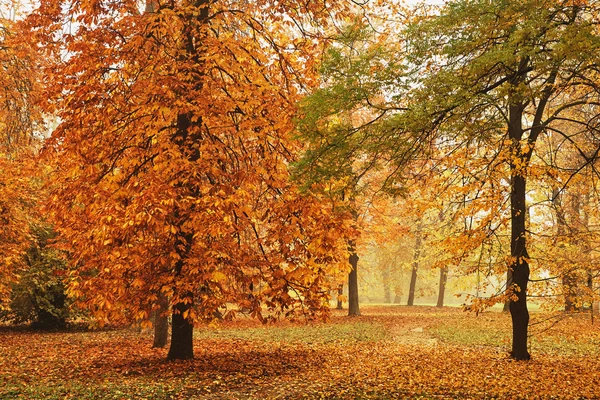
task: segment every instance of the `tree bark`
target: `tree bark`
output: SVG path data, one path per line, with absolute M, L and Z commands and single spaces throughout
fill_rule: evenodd
M 168 304 L 168 299 L 163 293 L 159 293 L 158 303 L 160 307 L 154 311 L 154 335 L 153 348 L 162 348 L 166 346 L 168 341 L 168 333 L 169 321 L 167 312 Z
M 183 314 L 191 309 L 191 304 L 187 304 L 184 302 L 179 302 L 173 307 L 171 335 L 171 345 L 167 357 L 168 360 L 194 359 L 193 346 L 193 325 L 189 318 L 185 318 Z
M 417 277 L 418 273 L 419 261 L 421 251 L 422 241 L 422 237 L 421 233 L 422 227 L 422 221 L 419 221 L 417 227 L 415 244 L 412 267 L 411 278 L 410 282 L 408 299 L 407 304 L 409 306 L 413 306 L 414 304 L 416 285 Z
M 438 293 L 438 297 L 436 306 L 440 308 L 444 306 L 445 290 L 447 282 L 448 267 L 444 265 L 444 267 L 440 269 L 439 289 Z
M 348 283 L 349 297 L 348 316 L 359 316 L 360 314 L 359 306 L 358 287 L 358 282 L 357 267 L 359 258 L 355 250 L 353 242 L 350 246 L 351 254 L 349 258 L 349 262 L 352 268 L 349 274 Z
M 515 289 L 517 300 L 511 298 L 509 306 L 513 328 L 513 338 L 511 356 L 518 360 L 529 360 L 530 356 L 527 347 L 529 315 L 527 305 L 527 289 L 530 271 L 528 261 L 528 254 L 526 249 L 525 224 L 525 219 L 526 183 L 523 176 L 517 175 L 513 177 L 511 200 L 512 209 L 511 226 L 511 253 L 512 261 L 511 265 L 512 275 L 512 283 Z
M 341 284 L 339 284 L 338 289 L 337 306 L 336 308 L 340 310 L 343 309 L 343 303 L 342 299 L 343 293 L 343 283 Z
M 523 151 L 521 144 L 523 133 L 522 123 L 525 106 L 521 101 L 518 101 L 510 95 L 508 135 L 511 140 L 511 147 L 512 151 L 510 164 L 511 178 L 511 193 L 510 197 L 511 211 L 511 263 L 510 267 L 512 286 L 516 300 L 512 295 L 509 304 L 509 310 L 511 315 L 513 335 L 511 357 L 517 360 L 530 360 L 530 355 L 527 349 L 529 316 L 527 305 L 527 289 L 530 271 L 528 260 L 528 254 L 526 246 L 526 177 L 528 164 L 533 145 L 528 150 Z M 516 89 L 525 78 L 525 74 L 516 76 L 512 83 Z M 527 58 L 521 62 L 519 70 L 524 70 L 528 63 Z M 529 140 L 535 140 L 535 134 L 532 130 Z

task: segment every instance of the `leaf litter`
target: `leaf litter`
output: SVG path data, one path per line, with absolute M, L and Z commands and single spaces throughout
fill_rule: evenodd
M 150 332 L 128 329 L 65 333 L 38 333 L 9 330 L 0 331 L 0 399 L 309 399 L 480 398 L 576 399 L 600 397 L 599 326 L 584 316 L 572 316 L 533 341 L 533 361 L 517 362 L 508 358 L 509 343 L 505 340 L 510 328 L 509 317 L 501 313 L 488 312 L 477 316 L 449 308 L 441 310 L 427 307 L 382 307 L 363 307 L 363 317 L 348 318 L 336 311 L 328 323 L 305 324 L 286 322 L 265 326 L 250 320 L 228 322 L 216 327 L 198 328 L 194 344 L 195 360 L 166 362 L 166 349 L 152 349 Z

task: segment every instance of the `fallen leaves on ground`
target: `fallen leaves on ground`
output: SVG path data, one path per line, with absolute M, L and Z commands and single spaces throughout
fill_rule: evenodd
M 194 361 L 165 362 L 166 349 L 151 349 L 151 334 L 128 329 L 93 332 L 56 333 L 35 333 L 6 330 L 0 332 L 0 398 L 5 399 L 279 399 L 316 398 L 346 399 L 363 398 L 600 398 L 600 359 L 598 352 L 600 325 L 583 316 L 569 317 L 535 340 L 532 362 L 517 362 L 509 359 L 506 338 L 510 328 L 508 315 L 490 312 L 477 316 L 456 310 L 421 307 L 364 307 L 363 317 L 349 318 L 337 313 L 329 323 L 304 325 L 286 322 L 266 327 L 247 319 L 215 327 L 197 329 Z

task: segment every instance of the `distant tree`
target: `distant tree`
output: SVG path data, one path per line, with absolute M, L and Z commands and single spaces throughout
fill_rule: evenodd
M 416 285 L 421 255 L 422 249 L 423 234 L 422 229 L 423 224 L 421 220 L 417 224 L 414 234 L 415 236 L 415 243 L 413 251 L 413 256 L 411 268 L 411 275 L 409 287 L 409 291 L 407 303 L 408 306 L 413 306 L 414 304 Z
M 26 267 L 21 273 L 19 281 L 12 286 L 10 308 L 8 315 L 11 320 L 17 323 L 30 322 L 33 328 L 47 330 L 64 329 L 70 313 L 70 302 L 67 297 L 64 282 L 64 277 L 66 269 L 66 257 L 57 250 L 49 246 L 49 242 L 55 235 L 50 227 L 42 225 L 33 227 L 32 232 L 35 238 L 29 250 L 25 253 Z

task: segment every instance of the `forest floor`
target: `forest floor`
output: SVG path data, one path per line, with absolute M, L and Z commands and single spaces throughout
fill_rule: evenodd
M 600 398 L 600 321 L 593 322 L 589 314 L 554 316 L 539 312 L 532 314 L 531 362 L 517 362 L 509 359 L 510 316 L 492 311 L 477 315 L 452 308 L 389 306 L 363 306 L 361 317 L 348 317 L 336 310 L 328 323 L 294 324 L 287 321 L 265 327 L 252 320 L 243 319 L 215 327 L 195 329 L 195 360 L 166 362 L 166 349 L 151 349 L 151 334 L 130 329 L 64 333 L 38 333 L 7 329 L 0 330 L 0 399 L 307 399 L 485 398 Z

